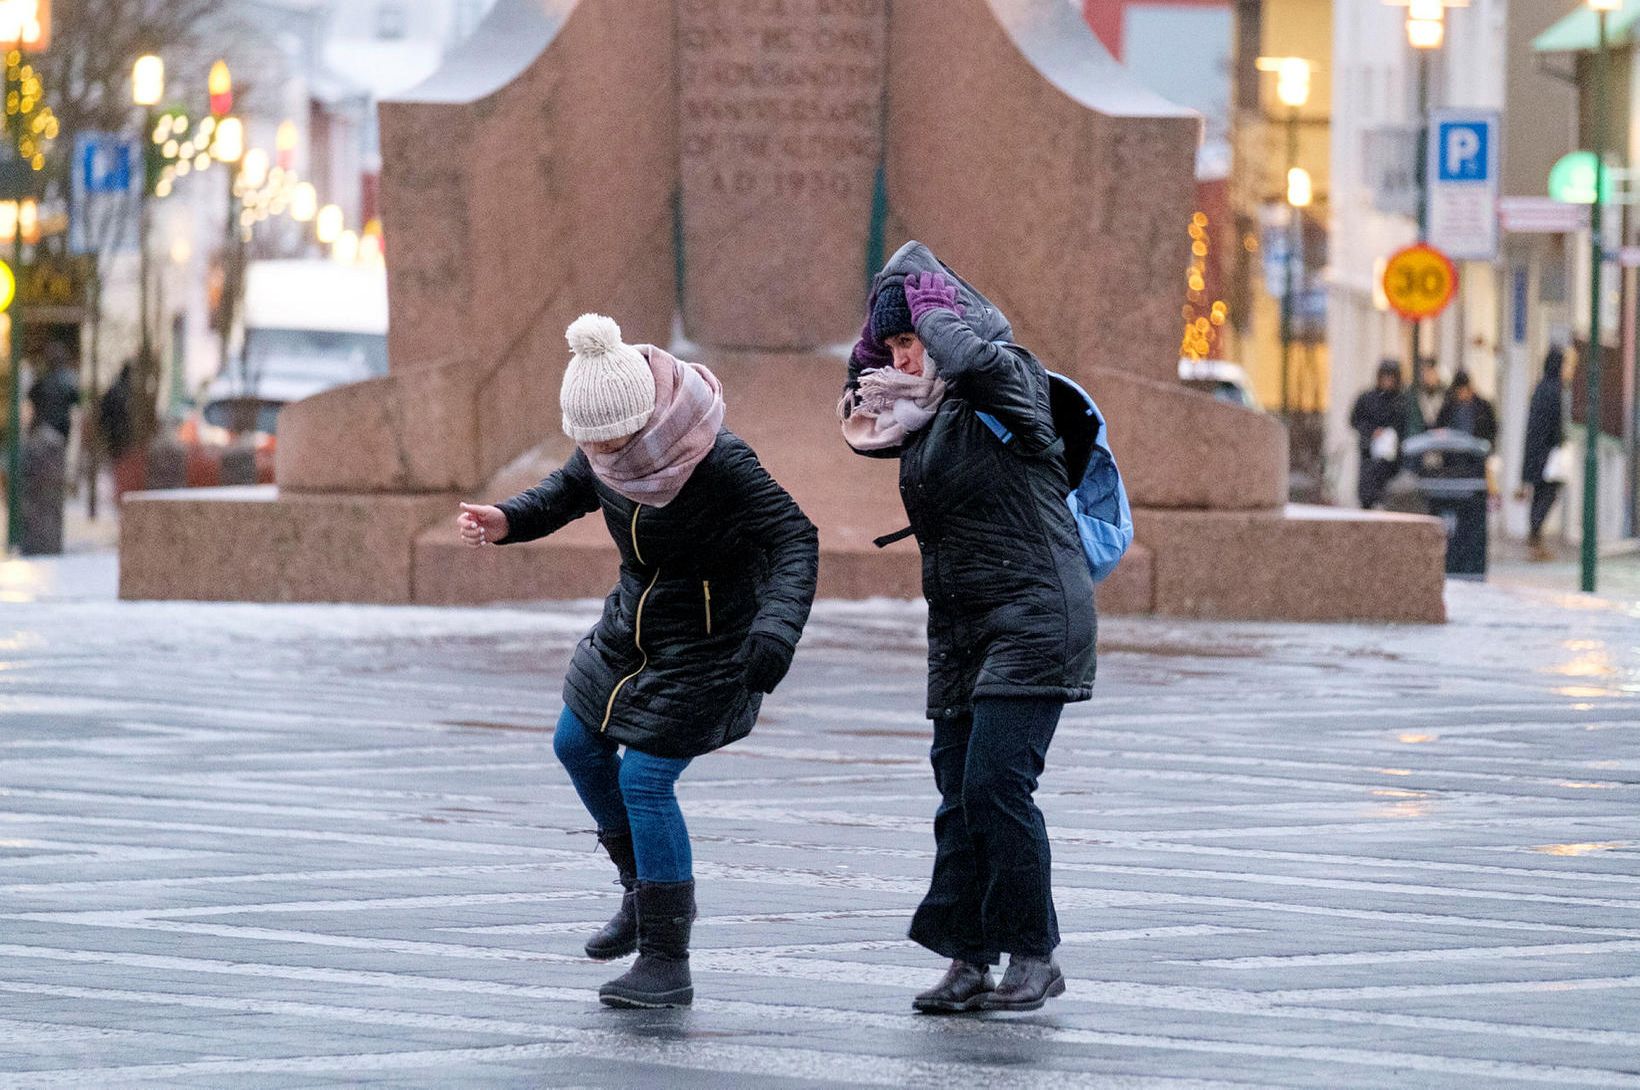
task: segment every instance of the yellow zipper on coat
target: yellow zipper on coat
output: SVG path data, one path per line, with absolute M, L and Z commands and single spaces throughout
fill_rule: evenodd
M 705 630 L 709 636 L 712 632 L 712 619 L 711 596 L 710 584 L 709 580 L 703 580 L 706 625 Z
M 605 733 L 611 720 L 615 701 L 623 687 L 644 671 L 648 662 L 647 652 L 642 648 L 641 631 L 643 610 L 649 596 L 658 582 L 660 571 L 658 567 L 639 599 L 635 612 L 634 625 L 634 644 L 641 657 L 639 668 L 621 679 L 613 689 L 607 702 L 605 715 L 599 729 L 600 733 Z M 631 538 L 635 556 L 641 564 L 642 558 L 638 545 L 637 524 L 641 505 L 635 504 L 631 525 Z

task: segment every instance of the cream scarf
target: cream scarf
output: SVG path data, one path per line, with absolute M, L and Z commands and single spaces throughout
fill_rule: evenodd
M 945 384 L 935 373 L 932 358 L 925 356 L 923 376 L 915 376 L 887 367 L 865 372 L 856 389 L 846 390 L 837 407 L 845 440 L 854 450 L 867 451 L 888 449 L 902 445 L 908 436 L 926 426 L 937 412 L 946 392 Z

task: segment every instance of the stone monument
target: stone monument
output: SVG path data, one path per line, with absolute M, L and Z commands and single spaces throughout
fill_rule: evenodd
M 391 308 L 390 374 L 292 405 L 281 418 L 277 486 L 128 496 L 124 514 L 121 584 L 123 596 L 446 603 L 602 595 L 613 578 L 614 552 L 598 520 L 584 520 L 539 543 L 468 553 L 451 532 L 457 498 L 498 499 L 539 479 L 570 452 L 556 420 L 566 323 L 587 309 L 616 315 L 627 335 L 710 365 L 724 380 L 731 427 L 748 439 L 822 529 L 822 595 L 919 595 L 915 545 L 875 550 L 870 539 L 904 524 L 892 464 L 853 457 L 841 442 L 833 410 L 874 264 L 910 236 L 923 240 L 1008 312 L 1020 341 L 1088 387 L 1104 408 L 1135 507 L 1139 543 L 1099 594 L 1105 610 L 1239 618 L 1440 620 L 1443 531 L 1430 519 L 1286 507 L 1286 439 L 1279 421 L 1185 390 L 1176 380 L 1179 269 L 1184 268 L 1198 120 L 1134 84 L 1063 0 L 501 0 L 483 26 L 426 85 L 381 109 Z

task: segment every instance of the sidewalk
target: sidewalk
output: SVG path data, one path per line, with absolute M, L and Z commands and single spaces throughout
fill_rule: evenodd
M 786 683 L 749 739 L 692 765 L 681 784 L 701 886 L 693 1011 L 637 1014 L 599 1008 L 595 988 L 619 969 L 586 962 L 578 946 L 615 906 L 610 870 L 550 749 L 563 665 L 597 605 L 461 609 L 121 603 L 87 594 L 0 607 L 0 1087 L 1095 1086 L 1507 1087 L 1640 1085 L 1640 846 L 1634 817 L 1640 806 L 1640 609 L 1524 587 L 1451 584 L 1451 624 L 1427 627 L 1306 626 L 1113 619 L 1104 622 L 1097 698 L 1067 712 L 1039 796 L 1052 831 L 1068 995 L 1035 1015 L 930 1020 L 909 1014 L 909 996 L 938 977 L 940 961 L 902 938 L 931 864 L 933 787 L 927 768 L 920 610 L 902 603 L 822 603 Z

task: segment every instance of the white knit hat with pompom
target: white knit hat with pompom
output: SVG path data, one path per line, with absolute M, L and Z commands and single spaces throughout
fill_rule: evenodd
M 656 403 L 655 379 L 647 361 L 637 349 L 622 342 L 620 326 L 611 318 L 590 313 L 577 318 L 566 330 L 566 338 L 573 354 L 562 382 L 560 397 L 563 431 L 577 442 L 611 440 L 635 434 L 649 421 Z

